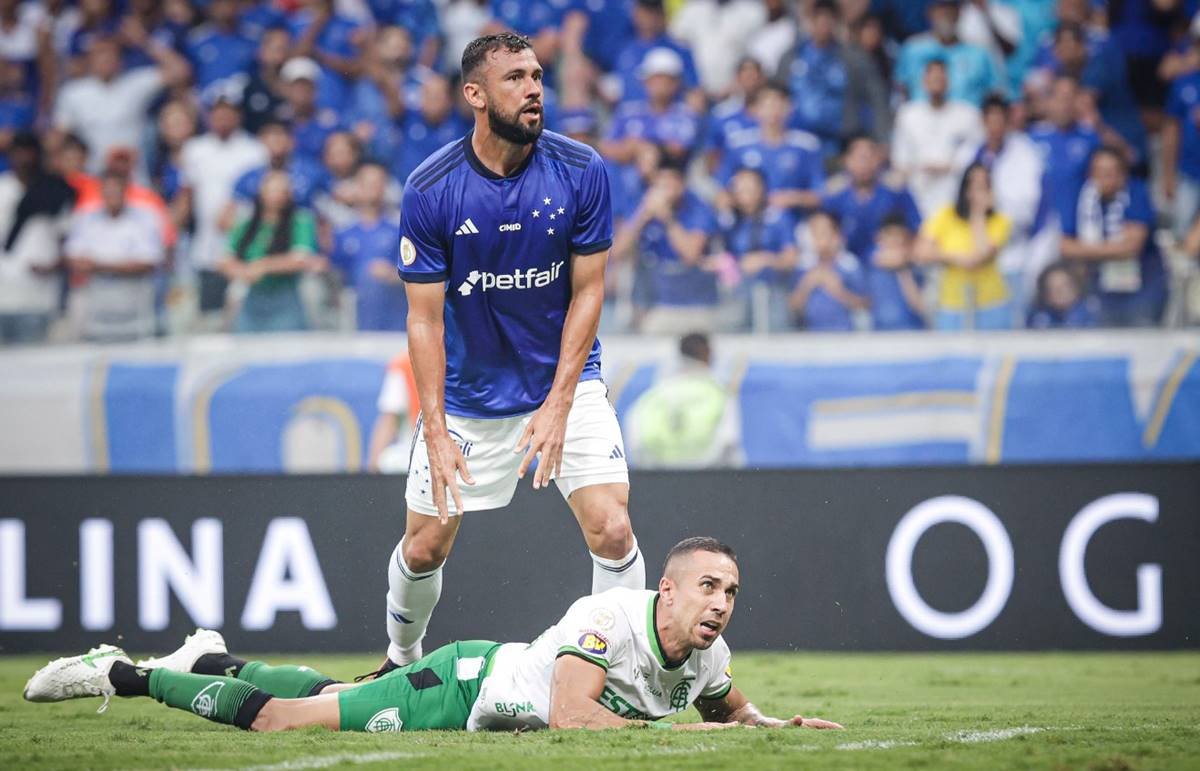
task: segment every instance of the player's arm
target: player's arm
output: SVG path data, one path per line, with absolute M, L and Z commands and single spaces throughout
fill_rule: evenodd
M 729 722 L 749 726 L 774 728 L 790 726 L 824 729 L 841 729 L 842 725 L 818 718 L 807 718 L 797 714 L 786 721 L 766 716 L 735 687 L 731 685 L 725 695 L 717 699 L 698 698 L 694 704 L 704 720 L 710 722 L 725 723 Z

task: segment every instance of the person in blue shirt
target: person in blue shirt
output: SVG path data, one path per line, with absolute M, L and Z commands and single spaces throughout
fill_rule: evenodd
M 260 40 L 268 30 L 277 29 L 286 29 L 287 23 L 287 14 L 281 9 L 276 7 L 273 0 L 238 0 L 239 14 L 239 27 L 241 34 L 252 40 Z
M 867 260 L 866 275 L 866 291 L 869 299 L 873 330 L 880 331 L 919 330 L 928 327 L 922 294 L 924 282 L 923 273 L 914 265 L 913 234 L 903 214 L 893 213 L 886 216 L 881 224 L 874 247 Z
M 640 71 L 646 87 L 646 100 L 623 103 L 615 113 L 607 138 L 601 145 L 601 151 L 605 156 L 619 163 L 630 163 L 637 153 L 640 145 L 647 144 L 657 145 L 675 160 L 687 159 L 696 146 L 700 128 L 699 118 L 680 98 L 680 91 L 683 62 L 674 50 L 667 48 L 657 48 L 648 53 Z
M 207 22 L 193 29 L 187 37 L 187 55 L 192 64 L 194 79 L 197 87 L 204 89 L 217 82 L 236 76 L 248 76 L 254 66 L 258 43 L 242 34 L 239 24 L 239 11 L 237 0 L 211 0 L 207 9 Z
M 1038 277 L 1036 298 L 1030 311 L 1027 323 L 1029 329 L 1077 328 L 1089 328 L 1096 326 L 1096 314 L 1093 308 L 1095 298 L 1089 298 L 1083 290 L 1083 285 L 1075 269 L 1067 263 L 1059 261 L 1047 266 Z
M 748 55 L 740 61 L 735 74 L 734 91 L 730 96 L 715 105 L 709 113 L 705 128 L 705 145 L 706 163 L 711 172 L 718 168 L 731 139 L 740 132 L 755 126 L 757 122 L 750 110 L 750 105 L 758 91 L 769 81 L 760 61 Z
M 638 331 L 648 334 L 678 334 L 687 329 L 711 331 L 716 327 L 720 299 L 717 273 L 719 266 L 711 256 L 709 244 L 718 229 L 714 213 L 699 197 L 687 189 L 683 162 L 664 154 L 650 186 L 638 207 L 618 233 L 613 252 L 621 259 L 635 258 L 635 302 L 643 312 Z
M 243 124 L 248 131 L 255 132 L 268 120 L 283 118 L 289 109 L 285 97 L 286 85 L 282 78 L 282 68 L 287 61 L 290 44 L 290 36 L 286 29 L 275 27 L 264 31 L 259 39 L 255 63 L 248 76 L 242 92 L 242 100 L 244 115 Z
M 1041 212 L 1033 230 L 1037 231 L 1048 217 L 1054 217 L 1060 223 L 1072 216 L 1080 189 L 1086 178 L 1089 160 L 1101 143 L 1098 135 L 1078 121 L 1079 83 L 1069 76 L 1059 76 L 1054 80 L 1045 103 L 1045 120 L 1032 127 L 1028 133 L 1042 155 L 1044 166 Z
M 8 154 L 13 138 L 17 135 L 32 128 L 36 113 L 36 107 L 32 95 L 26 87 L 26 70 L 19 61 L 0 61 L 0 171 L 7 171 L 10 167 Z
M 906 91 L 909 99 L 924 99 L 922 76 L 930 59 L 941 59 L 947 62 L 950 79 L 949 99 L 963 101 L 979 106 L 987 95 L 994 91 L 1004 92 L 1007 87 L 1005 75 L 997 70 L 994 60 L 984 48 L 960 40 L 957 33 L 959 14 L 958 0 L 933 0 L 927 8 L 931 31 L 910 37 L 903 45 L 897 65 L 896 80 Z
M 825 211 L 816 211 L 807 220 L 808 243 L 801 252 L 800 264 L 789 302 L 797 325 L 809 331 L 852 331 L 854 327 L 854 313 L 869 308 L 866 283 L 863 270 L 856 258 L 846 250 L 837 216 Z
M 1106 147 L 1097 150 L 1090 161 L 1088 180 L 1080 191 L 1076 207 L 1063 222 L 1062 258 L 1087 269 L 1091 281 L 1091 289 L 1099 301 L 1100 323 L 1105 326 L 1155 326 L 1160 323 L 1167 299 L 1167 280 L 1162 255 L 1154 239 L 1155 214 L 1146 185 L 1139 180 L 1130 178 L 1125 160 L 1119 152 Z
M 289 18 L 289 30 L 293 39 L 292 55 L 311 58 L 319 64 L 320 70 L 317 86 L 317 103 L 322 108 L 340 110 L 344 108 L 354 81 L 361 74 L 360 45 L 365 33 L 355 21 L 336 13 L 333 0 L 306 0 L 304 9 Z
M 792 107 L 786 87 L 772 83 L 759 90 L 751 107 L 758 125 L 739 133 L 732 138 L 716 177 L 721 185 L 727 187 L 737 169 L 746 168 L 759 170 L 765 180 L 771 205 L 781 209 L 791 210 L 812 209 L 820 203 L 820 193 L 825 184 L 824 165 L 821 153 L 821 143 L 813 134 L 798 130 L 787 130 L 786 125 Z
M 375 158 L 392 158 L 399 150 L 399 133 L 389 127 L 394 119 L 403 114 L 410 104 L 419 104 L 422 77 L 431 71 L 412 65 L 413 47 L 409 32 L 401 26 L 391 25 L 379 28 L 370 39 L 363 56 L 364 72 L 354 85 L 346 110 L 346 122 Z
M 442 76 L 430 73 L 421 85 L 419 109 L 403 109 L 402 113 L 394 118 L 394 127 L 398 149 L 393 157 L 393 172 L 398 179 L 406 179 L 422 160 L 435 150 L 456 138 L 460 138 L 469 128 L 460 118 L 455 108 L 451 82 Z
M 613 238 L 609 186 L 601 157 L 589 147 L 543 129 L 541 68 L 527 39 L 507 33 L 477 38 L 462 53 L 463 97 L 473 110 L 474 130 L 435 152 L 408 177 L 402 202 L 399 268 L 408 293 L 408 342 L 422 415 L 414 444 L 406 494 L 408 510 L 404 537 L 389 559 L 388 631 L 391 642 L 382 673 L 420 658 L 422 638 L 441 591 L 441 571 L 465 512 L 505 507 L 535 458 L 540 458 L 532 479 L 536 491 L 555 481 L 580 524 L 593 559 L 593 594 L 618 586 L 641 588 L 645 583 L 645 568 L 628 517 L 628 475 L 620 429 L 600 377 L 600 345 L 596 335 L 603 299 L 606 262 Z
M 1124 55 L 1133 87 L 1133 95 L 1140 107 L 1155 111 L 1160 111 L 1167 97 L 1166 85 L 1158 76 L 1158 64 L 1170 47 L 1172 35 L 1186 25 L 1197 9 L 1194 0 L 1175 0 L 1171 3 L 1160 0 L 1119 0 L 1105 3 L 1107 18 L 1114 42 Z
M 884 178 L 881 172 L 884 158 L 878 144 L 870 137 L 861 135 L 848 140 L 844 156 L 845 175 L 830 182 L 821 202 L 821 207 L 837 218 L 847 249 L 862 261 L 866 260 L 885 217 L 894 212 L 903 216 L 912 232 L 916 232 L 922 222 L 913 197 L 904 186 Z
M 731 208 L 719 215 L 720 233 L 727 253 L 736 261 L 741 277 L 739 288 L 745 307 L 745 327 L 757 330 L 782 331 L 788 327 L 787 294 L 796 265 L 795 222 L 787 211 L 769 205 L 763 173 L 757 169 L 743 168 L 734 174 L 729 186 Z
M 280 75 L 284 85 L 285 104 L 278 112 L 290 121 L 296 144 L 296 155 L 308 162 L 316 164 L 320 163 L 326 140 L 330 135 L 343 128 L 341 116 L 335 109 L 320 107 L 317 102 L 317 82 L 320 76 L 320 67 L 313 60 L 301 57 L 291 59 L 282 67 Z
M 1173 203 L 1173 223 L 1176 236 L 1181 239 L 1185 236 L 1200 210 L 1200 70 L 1178 77 L 1171 85 L 1167 106 L 1167 117 L 1162 134 L 1163 162 L 1162 167 L 1163 187 L 1167 199 Z M 1195 39 L 1192 44 L 1200 50 L 1200 39 Z
M 186 56 L 186 40 L 189 26 L 176 18 L 168 18 L 163 9 L 163 4 L 155 0 L 131 0 L 126 7 L 126 14 L 119 27 L 128 40 L 131 32 L 135 40 L 144 35 L 159 44 L 170 48 L 180 54 Z M 123 50 L 122 61 L 126 69 L 155 66 L 157 62 L 140 46 L 126 45 Z
M 356 291 L 356 329 L 363 331 L 404 331 L 408 306 L 402 281 L 396 269 L 400 234 L 399 218 L 387 210 L 385 199 L 391 181 L 389 171 L 381 164 L 369 161 L 361 164 L 355 176 L 355 216 L 352 222 L 334 233 L 331 263 L 342 273 L 344 283 Z
M 564 18 L 564 37 L 574 29 L 579 37 L 577 45 L 584 55 L 603 73 L 611 72 L 615 67 L 617 57 L 623 46 L 634 36 L 633 13 L 635 3 L 631 0 L 575 0 Z
M 295 154 L 295 142 L 289 125 L 284 120 L 272 119 L 263 123 L 256 134 L 268 152 L 268 164 L 243 173 L 236 182 L 234 189 L 234 201 L 251 205 L 257 198 L 262 179 L 269 171 L 285 171 L 291 183 L 293 201 L 299 206 L 312 209 L 315 195 L 323 184 L 324 174 L 320 166 Z
M 426 66 L 433 66 L 440 54 L 440 32 L 437 11 L 432 0 L 367 0 L 367 4 L 376 23 L 382 26 L 392 26 L 404 29 L 411 37 L 412 45 L 416 52 L 415 60 Z
M 662 0 L 635 0 L 632 16 L 634 37 L 625 39 L 615 58 L 613 72 L 619 84 L 619 101 L 625 102 L 647 98 L 642 75 L 643 60 L 650 51 L 660 48 L 669 48 L 679 56 L 681 63 L 679 75 L 684 91 L 698 89 L 699 80 L 694 61 L 688 49 L 668 36 L 666 18 Z
M 1144 168 L 1147 161 L 1147 133 L 1132 90 L 1124 62 L 1118 58 L 1090 58 L 1085 40 L 1083 28 L 1077 25 L 1061 25 L 1055 32 L 1054 60 L 1051 66 L 1051 72 L 1076 78 L 1085 91 L 1092 95 L 1102 123 L 1098 129 L 1106 144 L 1127 144 L 1130 155 L 1132 166 Z M 1105 135 L 1115 132 L 1115 136 Z

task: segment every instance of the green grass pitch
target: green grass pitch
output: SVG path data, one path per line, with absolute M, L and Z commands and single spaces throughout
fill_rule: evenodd
M 734 657 L 735 682 L 766 712 L 781 716 L 799 713 L 841 721 L 846 731 L 736 729 L 709 733 L 638 731 L 473 734 L 454 732 L 372 735 L 312 731 L 258 736 L 215 724 L 144 699 L 114 700 L 107 714 L 97 716 L 98 698 L 51 705 L 25 703 L 20 696 L 23 682 L 45 658 L 0 657 L 0 767 L 13 769 L 112 768 L 210 768 L 307 769 L 339 767 L 493 769 L 586 768 L 590 769 L 737 768 L 891 769 L 949 767 L 971 769 L 1200 769 L 1200 653 L 914 655 L 745 653 Z M 344 679 L 372 668 L 379 656 L 266 657 L 270 660 L 307 664 Z M 692 709 L 680 719 L 698 719 Z

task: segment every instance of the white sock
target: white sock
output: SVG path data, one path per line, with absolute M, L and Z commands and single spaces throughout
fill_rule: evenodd
M 621 587 L 644 590 L 646 581 L 645 564 L 635 539 L 631 551 L 623 557 L 615 560 L 602 557 L 592 553 L 593 569 L 593 580 L 592 593 L 597 594 L 615 587 Z
M 390 640 L 387 658 L 399 665 L 407 665 L 423 656 L 421 642 L 426 632 L 430 617 L 440 597 L 442 585 L 442 571 L 440 566 L 431 572 L 416 573 L 409 569 L 403 560 L 402 540 L 394 550 L 389 563 L 388 576 L 389 590 L 387 596 L 387 629 Z

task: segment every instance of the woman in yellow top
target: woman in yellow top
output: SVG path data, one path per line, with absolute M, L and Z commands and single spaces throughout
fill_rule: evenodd
M 935 327 L 942 330 L 981 329 L 1006 329 L 1012 327 L 1012 313 L 1009 290 L 996 262 L 997 254 L 1011 236 L 1011 221 L 994 210 L 991 176 L 987 168 L 980 164 L 973 164 L 964 172 L 956 203 L 939 210 L 922 225 L 915 254 L 920 262 L 942 264 L 944 268 L 938 292 Z

